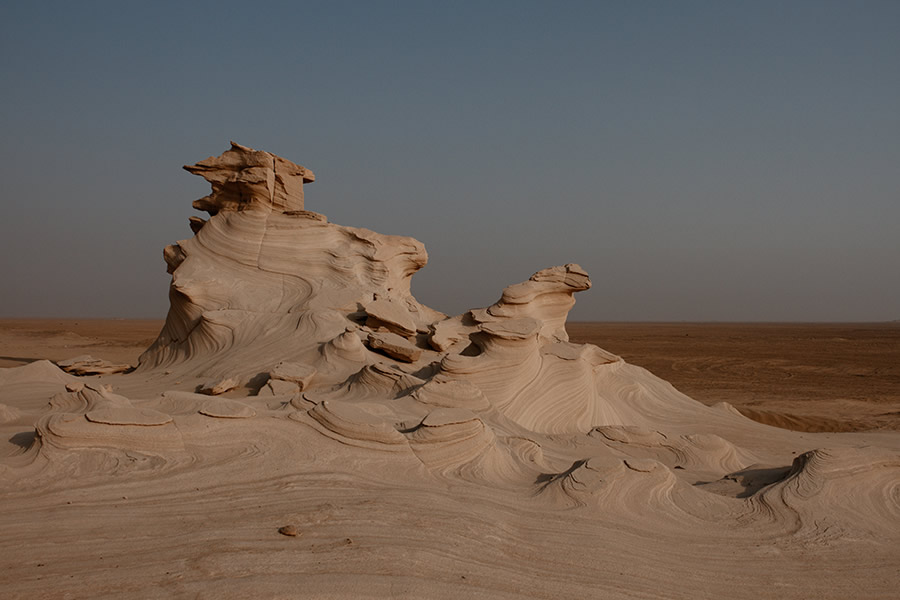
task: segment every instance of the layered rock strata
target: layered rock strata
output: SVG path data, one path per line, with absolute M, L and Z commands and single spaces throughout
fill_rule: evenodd
M 424 246 L 415 239 L 337 225 L 304 207 L 303 185 L 315 179 L 310 169 L 234 143 L 228 151 L 186 168 L 210 181 L 213 193 L 193 203 L 210 218 L 190 218 L 191 237 L 167 247 L 163 255 L 172 277 L 167 323 L 132 373 L 85 358 L 65 364 L 78 378 L 45 361 L 0 371 L 0 429 L 8 440 L 0 460 L 0 527 L 16 564 L 38 564 L 32 575 L 2 582 L 11 597 L 64 597 L 72 592 L 69 572 L 43 575 L 60 564 L 82 574 L 89 563 L 97 585 L 115 581 L 116 594 L 139 595 L 165 581 L 165 595 L 294 597 L 302 587 L 311 597 L 449 597 L 558 597 L 612 597 L 716 597 L 757 598 L 771 591 L 744 574 L 743 563 L 807 597 L 889 597 L 895 590 L 900 530 L 900 438 L 888 435 L 825 437 L 778 430 L 746 420 L 728 406 L 704 407 L 657 377 L 596 346 L 570 342 L 564 325 L 576 293 L 592 287 L 587 273 L 575 263 L 538 270 L 529 280 L 507 287 L 493 305 L 449 316 L 422 305 L 410 294 L 410 278 L 428 262 Z M 684 594 L 671 585 L 674 572 L 693 581 Z

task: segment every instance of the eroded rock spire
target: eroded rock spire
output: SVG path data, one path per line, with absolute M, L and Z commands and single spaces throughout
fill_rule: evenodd
M 193 202 L 193 208 L 215 215 L 220 211 L 236 211 L 254 208 L 266 208 L 282 212 L 304 211 L 304 199 L 303 184 L 313 182 L 316 177 L 311 170 L 265 151 L 260 151 L 231 142 L 231 148 L 219 156 L 208 158 L 193 165 L 185 165 L 184 169 L 209 181 L 212 187 L 212 193 Z

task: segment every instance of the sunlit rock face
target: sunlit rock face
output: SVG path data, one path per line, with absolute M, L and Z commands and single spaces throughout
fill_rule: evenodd
M 314 173 L 304 167 L 264 151 L 258 151 L 232 142 L 231 148 L 218 157 L 210 157 L 193 165 L 183 167 L 189 172 L 204 177 L 212 186 L 212 194 L 193 202 L 194 208 L 214 215 L 220 211 L 267 207 L 284 212 L 304 210 L 303 184 L 316 180 Z
M 411 238 L 380 235 L 369 230 L 333 225 L 322 215 L 303 210 L 303 184 L 315 179 L 310 170 L 275 156 L 234 144 L 224 155 L 204 160 L 186 169 L 211 181 L 213 192 L 193 205 L 210 213 L 210 219 L 196 227 L 196 236 L 165 248 L 164 255 L 172 280 L 170 291 L 170 309 L 165 326 L 156 342 L 140 359 L 140 370 L 177 366 L 192 374 L 249 376 L 273 366 L 277 359 L 316 363 L 321 345 L 366 322 L 365 305 L 388 301 L 405 320 L 423 330 L 443 316 L 417 303 L 410 293 L 410 276 L 428 261 L 423 244 Z
M 630 411 L 609 405 L 608 399 L 596 389 L 598 370 L 620 360 L 596 347 L 569 344 L 564 324 L 577 292 L 591 288 L 588 274 L 574 263 L 540 270 L 527 281 L 507 287 L 493 306 L 450 317 L 419 303 L 410 292 L 410 277 L 428 262 L 424 245 L 414 239 L 329 223 L 323 215 L 304 210 L 303 185 L 316 179 L 311 170 L 271 154 L 234 144 L 224 153 L 184 168 L 210 181 L 212 194 L 194 202 L 194 208 L 210 213 L 208 222 L 194 217 L 190 223 L 195 236 L 167 247 L 163 254 L 172 277 L 168 318 L 156 342 L 140 357 L 139 372 L 163 369 L 214 380 L 237 377 L 247 382 L 283 360 L 305 365 L 317 373 L 307 389 L 338 384 L 367 365 L 383 362 L 427 379 L 439 375 L 472 383 L 504 414 L 531 429 L 551 431 L 589 428 L 598 424 L 620 423 Z

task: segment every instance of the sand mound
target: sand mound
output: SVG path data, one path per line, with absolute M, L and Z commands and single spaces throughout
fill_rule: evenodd
M 0 464 L 6 551 L 22 541 L 21 564 L 37 564 L 2 582 L 11 595 L 138 596 L 155 584 L 166 595 L 283 597 L 592 597 L 757 597 L 776 594 L 783 597 L 885 597 L 896 590 L 900 523 L 900 440 L 897 435 L 826 437 L 782 431 L 753 422 L 728 407 L 706 408 L 647 372 L 595 346 L 570 343 L 564 324 L 576 294 L 592 287 L 587 273 L 576 264 L 549 267 L 502 291 L 496 304 L 450 317 L 419 303 L 410 293 L 410 277 L 428 261 L 420 241 L 330 223 L 304 207 L 303 184 L 315 180 L 312 171 L 273 155 L 234 144 L 229 151 L 186 168 L 210 181 L 213 193 L 193 204 L 210 218 L 190 220 L 194 236 L 165 248 L 171 306 L 164 328 L 132 373 L 75 378 L 46 362 L 0 371 L 0 423 L 11 442 Z M 78 563 L 98 572 L 73 591 L 66 576 Z

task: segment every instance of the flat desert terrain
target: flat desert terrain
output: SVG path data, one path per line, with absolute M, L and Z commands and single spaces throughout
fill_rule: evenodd
M 115 362 L 136 363 L 139 356 L 154 340 L 162 328 L 164 320 L 112 319 L 0 319 L 0 367 L 16 367 L 43 359 L 57 361 L 83 354 L 88 354 Z
M 568 323 L 567 329 L 573 342 L 595 344 L 649 370 L 692 398 L 709 405 L 725 400 L 751 418 L 769 424 L 802 431 L 854 431 L 872 429 L 900 429 L 900 322 L 883 323 Z
M 764 423 L 799 431 L 857 431 L 877 429 L 900 430 L 900 323 L 641 323 L 572 322 L 566 325 L 572 342 L 594 344 L 652 372 L 689 396 L 709 406 L 722 401 L 730 403 L 747 416 Z M 136 364 L 138 356 L 151 344 L 163 326 L 163 320 L 107 319 L 1 319 L 0 324 L 0 367 L 20 366 L 41 359 L 56 361 L 86 354 L 116 362 Z

